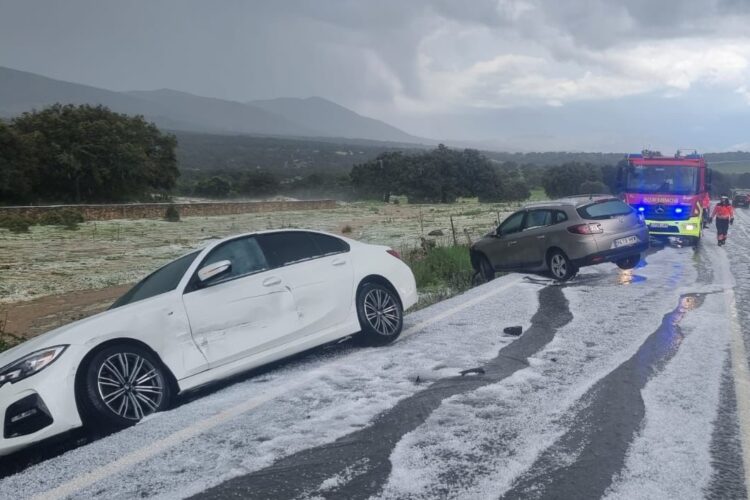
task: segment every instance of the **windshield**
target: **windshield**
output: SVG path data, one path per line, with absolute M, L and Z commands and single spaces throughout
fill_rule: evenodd
M 168 292 L 175 289 L 189 267 L 200 252 L 197 251 L 180 258 L 160 268 L 139 282 L 123 296 L 113 303 L 110 309 L 112 309 Z
M 627 169 L 626 190 L 632 192 L 674 194 L 697 194 L 699 168 L 685 166 L 631 166 Z

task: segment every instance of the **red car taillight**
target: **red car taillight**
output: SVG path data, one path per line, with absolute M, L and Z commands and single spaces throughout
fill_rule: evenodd
M 568 227 L 568 231 L 572 233 L 585 235 L 598 234 L 604 233 L 601 224 L 595 223 L 588 223 L 586 224 L 581 224 Z
M 398 251 L 392 249 L 388 249 L 387 252 L 389 254 L 401 260 L 401 257 Z

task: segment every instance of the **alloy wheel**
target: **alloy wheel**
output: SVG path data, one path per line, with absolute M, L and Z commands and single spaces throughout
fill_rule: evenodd
M 115 414 L 128 420 L 137 421 L 153 413 L 160 407 L 164 394 L 164 380 L 159 371 L 153 364 L 143 357 L 135 353 L 123 352 L 111 355 L 100 365 L 97 375 L 97 384 L 99 395 L 106 406 Z
M 391 336 L 398 332 L 400 321 L 400 308 L 391 294 L 381 289 L 371 289 L 364 298 L 364 310 L 365 316 L 370 326 L 379 334 L 385 336 Z
M 565 278 L 567 274 L 567 263 L 564 257 L 560 254 L 556 254 L 551 257 L 550 263 L 550 269 L 552 273 L 556 278 L 561 279 Z

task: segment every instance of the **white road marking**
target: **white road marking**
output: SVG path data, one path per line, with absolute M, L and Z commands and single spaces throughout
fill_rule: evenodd
M 166 450 L 178 445 L 261 405 L 305 385 L 320 377 L 324 368 L 328 371 L 331 366 L 344 361 L 339 360 L 311 372 L 301 379 L 246 401 L 173 433 L 149 445 L 134 451 L 87 474 L 78 477 L 55 488 L 34 496 L 32 500 L 41 500 L 65 498 L 78 492 L 92 485 L 153 457 Z M 410 327 L 402 333 L 401 338 L 410 336 L 442 320 L 492 297 L 520 283 L 523 279 L 516 274 L 505 279 L 506 282 L 485 293 Z
M 750 494 L 750 372 L 744 339 L 737 313 L 734 289 L 734 282 L 726 255 L 719 255 L 721 267 L 725 301 L 730 322 L 730 338 L 732 370 L 737 406 L 740 434 L 746 491 Z

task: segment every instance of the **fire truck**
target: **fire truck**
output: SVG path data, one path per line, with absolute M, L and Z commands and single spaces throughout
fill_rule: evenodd
M 651 235 L 658 236 L 676 237 L 686 242 L 697 244 L 710 213 L 710 196 L 711 172 L 703 156 L 694 151 L 685 154 L 680 150 L 673 156 L 663 156 L 658 152 L 645 150 L 641 153 L 627 155 L 618 172 L 618 179 L 624 201 L 636 209 L 646 221 Z

